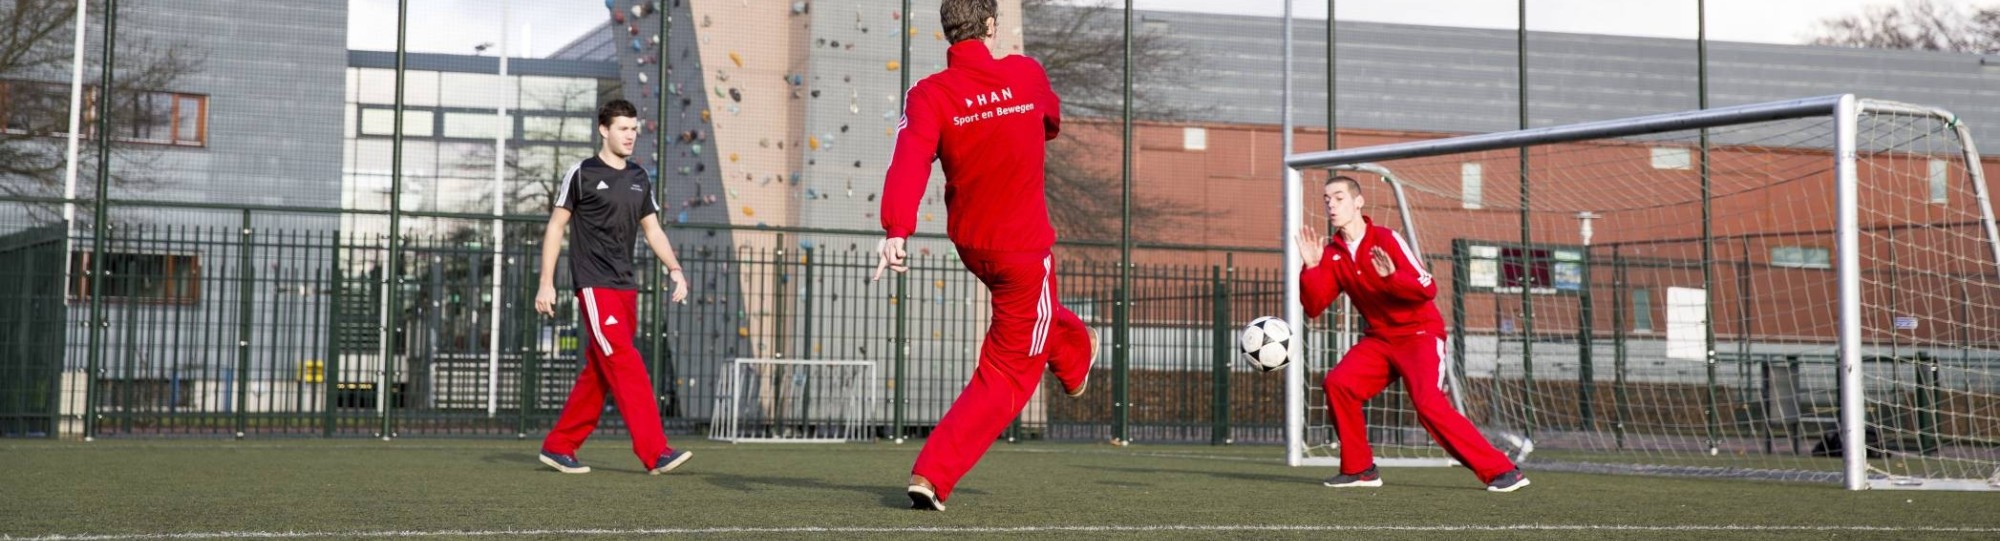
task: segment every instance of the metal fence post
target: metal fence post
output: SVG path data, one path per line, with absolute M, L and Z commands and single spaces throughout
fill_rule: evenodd
M 109 175 L 111 131 L 108 122 L 111 99 L 99 99 L 97 105 L 98 158 L 96 188 L 94 195 L 92 258 L 87 291 L 90 301 L 88 360 L 85 377 L 85 403 L 82 427 L 85 442 L 92 441 L 96 433 L 99 372 L 102 368 L 104 330 L 108 322 L 104 319 L 103 306 L 104 247 L 109 234 L 106 207 Z M 108 97 L 114 81 L 118 0 L 106 0 L 100 93 Z
M 395 81 L 391 184 L 388 237 L 382 276 L 384 290 L 380 323 L 380 367 L 377 394 L 377 404 L 380 415 L 380 438 L 386 440 L 394 437 L 393 416 L 398 395 L 394 388 L 394 361 L 397 351 L 396 343 L 401 335 L 400 292 L 402 286 L 400 218 L 402 213 L 404 121 L 407 66 L 408 0 L 398 0 L 397 43 L 395 55 Z
M 896 443 L 903 443 L 906 422 L 907 386 L 906 374 L 907 356 L 907 303 L 906 295 L 908 279 L 907 273 L 896 273 L 896 293 L 892 300 L 894 316 L 894 333 L 892 346 L 894 366 L 894 377 L 892 382 L 893 396 L 893 419 L 891 436 Z
M 320 372 L 323 386 L 322 399 L 322 436 L 331 438 L 336 432 L 336 418 L 340 349 L 341 310 L 344 285 L 340 254 L 340 233 L 331 234 L 328 280 L 328 292 L 325 358 L 322 362 Z
M 1613 269 L 1613 320 L 1614 380 L 1613 396 L 1614 402 L 1614 437 L 1617 448 L 1623 449 L 1625 445 L 1625 430 L 1628 417 L 1626 380 L 1628 351 L 1626 341 L 1628 325 L 1625 318 L 1628 309 L 1624 300 L 1630 295 L 1626 262 L 1621 253 L 1619 247 L 1614 245 L 1611 254 Z
M 238 256 L 238 315 L 237 366 L 234 379 L 235 407 L 234 415 L 235 438 L 244 439 L 247 426 L 247 393 L 250 368 L 250 339 L 253 327 L 252 323 L 255 268 L 252 261 L 252 216 L 250 210 L 241 211 L 241 227 L 239 231 Z
M 1219 445 L 1234 443 L 1230 433 L 1230 347 L 1234 341 L 1230 339 L 1230 324 L 1229 289 L 1220 266 L 1210 266 L 1210 280 L 1212 292 L 1213 316 L 1212 350 L 1213 360 L 1212 423 L 1210 444 Z

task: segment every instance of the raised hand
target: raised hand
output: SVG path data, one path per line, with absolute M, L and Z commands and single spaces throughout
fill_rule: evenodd
M 1299 253 L 1306 268 L 1314 268 L 1320 263 L 1323 256 L 1326 243 L 1326 237 L 1319 235 L 1310 225 L 1302 226 L 1300 230 L 1295 233 L 1295 238 Z
M 1371 259 L 1376 271 L 1380 277 L 1389 277 L 1395 270 L 1395 266 L 1393 261 L 1387 253 L 1378 246 L 1371 249 Z

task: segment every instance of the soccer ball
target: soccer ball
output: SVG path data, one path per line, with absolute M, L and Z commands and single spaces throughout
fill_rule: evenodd
M 1239 339 L 1240 352 L 1251 365 L 1263 371 L 1273 371 L 1284 367 L 1290 362 L 1290 350 L 1293 333 L 1285 320 L 1276 317 L 1266 316 L 1255 319 L 1244 328 Z

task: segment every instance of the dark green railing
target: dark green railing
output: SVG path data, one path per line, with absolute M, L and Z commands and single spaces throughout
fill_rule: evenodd
M 108 227 L 100 244 L 85 227 L 66 237 L 62 224 L 17 217 L 0 239 L 0 277 L 9 297 L 0 309 L 0 434 L 15 436 L 367 437 L 536 434 L 552 424 L 578 371 L 575 300 L 560 294 L 556 318 L 532 312 L 542 217 L 502 218 L 503 246 L 492 247 L 492 217 L 411 213 L 405 229 L 432 233 L 401 238 L 401 269 L 385 269 L 390 245 L 379 213 L 116 202 L 114 214 L 133 218 Z M 676 432 L 701 432 L 711 417 L 724 364 L 738 357 L 872 360 L 884 379 L 876 435 L 922 437 L 951 403 L 972 372 L 988 312 L 984 290 L 940 238 L 919 238 L 908 276 L 871 284 L 873 232 L 689 226 L 669 228 L 695 290 L 686 305 L 665 304 L 658 265 L 638 249 L 642 287 L 638 345 L 649 360 L 667 423 Z M 1280 276 L 1271 270 L 1230 269 L 1230 249 L 1141 245 L 1162 260 L 1215 262 L 1139 265 L 1132 269 L 1132 363 L 1122 375 L 1100 360 L 1092 380 L 1129 382 L 1131 437 L 1150 440 L 1223 441 L 1232 433 L 1275 441 L 1283 418 L 1278 397 L 1278 378 L 1230 377 L 1235 318 L 1279 302 Z M 1109 244 L 1075 243 L 1057 248 L 1062 300 L 1108 339 L 1120 273 Z M 1109 438 L 1115 408 L 1107 391 L 1076 400 L 1038 399 L 1011 432 L 1014 437 L 1081 439 Z M 106 277 L 94 284 L 78 266 L 65 279 L 64 254 L 80 264 L 103 252 Z M 91 295 L 103 295 L 102 339 L 92 342 L 85 310 Z M 399 284 L 398 305 L 383 313 L 389 284 Z M 93 350 L 100 356 L 95 373 L 85 361 Z M 566 261 L 555 283 L 567 289 Z M 908 341 L 905 355 L 896 355 L 898 336 Z

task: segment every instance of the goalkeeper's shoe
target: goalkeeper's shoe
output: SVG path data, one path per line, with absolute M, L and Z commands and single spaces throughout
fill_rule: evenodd
M 1372 487 L 1379 487 L 1383 484 L 1376 466 L 1372 465 L 1365 470 L 1354 474 L 1342 473 L 1328 478 L 1323 481 L 1324 486 L 1339 488 Z

